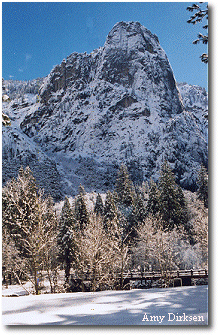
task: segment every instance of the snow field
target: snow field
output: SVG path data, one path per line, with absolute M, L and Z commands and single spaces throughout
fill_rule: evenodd
M 208 325 L 208 286 L 192 286 L 190 287 L 183 287 L 163 289 L 136 290 L 126 291 L 103 291 L 101 292 L 48 294 L 37 296 L 32 295 L 16 297 L 2 297 L 2 311 L 3 309 L 2 321 L 4 325 L 145 325 Z

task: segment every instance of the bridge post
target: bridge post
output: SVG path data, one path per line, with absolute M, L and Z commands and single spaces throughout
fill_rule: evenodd
M 183 286 L 182 283 L 183 285 L 182 280 L 181 278 L 173 278 L 173 287 L 175 287 L 175 280 L 178 284 L 178 280 L 180 283 L 181 288 Z M 177 284 L 176 287 L 178 286 Z

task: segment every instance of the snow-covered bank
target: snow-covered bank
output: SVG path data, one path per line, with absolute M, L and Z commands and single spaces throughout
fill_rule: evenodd
M 163 289 L 136 290 L 126 291 L 111 291 L 82 293 L 56 294 L 50 294 L 38 296 L 6 297 L 2 297 L 2 308 L 3 312 L 2 319 L 3 324 L 8 325 L 146 325 L 207 325 L 208 321 L 208 286 L 192 286 L 190 287 L 183 287 Z

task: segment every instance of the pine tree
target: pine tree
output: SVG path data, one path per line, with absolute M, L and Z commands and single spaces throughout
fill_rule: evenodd
M 129 239 L 131 239 L 133 241 L 137 236 L 137 231 L 139 227 L 144 221 L 146 217 L 147 214 L 146 207 L 145 203 L 142 197 L 142 194 L 138 193 L 132 206 L 132 210 L 128 218 L 128 224 L 126 228 L 126 233 L 129 234 L 130 234 Z
M 199 186 L 197 191 L 199 199 L 203 201 L 206 208 L 208 208 L 208 177 L 207 172 L 204 166 L 202 164 L 198 175 L 198 186 Z
M 113 220 L 117 220 L 118 215 L 118 211 L 114 201 L 113 195 L 109 190 L 106 194 L 106 196 L 104 208 L 104 227 L 106 230 L 107 231 L 110 227 L 110 225 Z
M 150 185 L 148 193 L 148 200 L 146 208 L 148 214 L 155 216 L 159 211 L 159 194 L 157 186 L 157 185 L 151 178 L 150 183 Z
M 96 202 L 94 208 L 94 214 L 95 212 L 97 216 L 98 215 L 102 216 L 104 212 L 104 207 L 102 199 L 100 194 L 98 193 L 96 200 Z
M 139 194 L 137 194 L 137 196 L 133 206 L 133 210 L 132 211 L 131 216 L 133 219 L 133 226 L 137 228 L 143 222 L 146 217 L 146 207 L 141 195 Z
M 162 166 L 161 173 L 160 171 L 159 188 L 159 205 L 161 216 L 163 220 L 164 224 L 164 228 L 172 229 L 174 227 L 177 208 L 176 189 L 175 178 L 169 165 L 166 161 L 165 161 Z
M 69 282 L 70 270 L 72 266 L 72 264 L 75 260 L 75 251 L 76 247 L 75 236 L 75 219 L 73 215 L 69 201 L 67 197 L 65 197 L 65 199 L 60 218 L 58 228 L 57 245 L 58 243 L 58 259 L 63 265 L 65 272 L 65 287 L 67 288 Z
M 190 239 L 191 237 L 191 230 L 189 224 L 188 225 L 189 217 L 187 203 L 182 189 L 180 185 L 177 185 L 176 196 L 178 204 L 177 209 L 177 220 L 180 226 L 182 226 L 185 228 L 186 232 L 190 234 Z
M 80 185 L 79 190 L 79 195 L 76 197 L 75 202 L 75 217 L 79 224 L 79 227 L 81 231 L 85 229 L 86 226 L 89 222 L 89 216 L 88 211 L 86 206 L 85 197 L 84 199 L 85 192 L 84 188 Z
M 80 183 L 78 190 L 78 194 L 84 196 L 85 196 L 86 193 L 84 188 Z
M 177 228 L 180 224 L 185 225 L 188 219 L 187 214 L 187 210 L 185 201 L 183 193 L 180 187 L 176 184 L 174 175 L 167 161 L 165 161 L 162 166 L 160 174 L 159 185 L 159 212 L 161 216 L 163 223 L 163 229 L 172 229 L 176 226 Z
M 206 20 L 206 21 L 202 28 L 206 30 L 208 29 L 208 3 L 206 6 L 205 3 L 199 2 L 199 5 L 195 3 L 190 6 L 189 5 L 186 9 L 191 12 L 195 11 L 195 12 L 190 18 L 190 19 L 186 22 L 194 25 L 197 23 L 202 22 Z M 208 32 L 205 34 L 200 33 L 199 32 L 198 37 L 194 42 L 193 40 L 193 44 L 197 44 L 201 42 L 205 45 L 209 44 L 208 43 Z M 203 53 L 200 57 L 202 62 L 203 62 L 207 64 L 208 62 L 208 53 Z
M 121 164 L 120 168 L 118 172 L 115 188 L 116 191 L 118 196 L 118 201 L 122 204 L 126 206 L 129 206 L 133 204 L 134 198 L 134 187 L 132 182 L 130 179 L 127 168 L 124 164 Z

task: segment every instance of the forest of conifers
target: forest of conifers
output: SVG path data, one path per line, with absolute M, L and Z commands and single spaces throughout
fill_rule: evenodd
M 132 270 L 145 271 L 160 271 L 165 279 L 168 271 L 176 269 L 184 269 L 207 268 L 208 262 L 208 181 L 206 169 L 202 166 L 198 176 L 198 188 L 197 192 L 186 191 L 176 184 L 175 177 L 166 160 L 161 167 L 160 177 L 157 183 L 152 180 L 148 183 L 143 182 L 142 185 L 134 185 L 131 179 L 126 166 L 121 164 L 114 189 L 104 194 L 95 194 L 95 200 L 91 210 L 87 205 L 88 195 L 80 184 L 77 196 L 70 200 L 66 196 L 61 211 L 57 212 L 53 199 L 38 188 L 31 170 L 21 168 L 17 178 L 9 181 L 3 188 L 2 208 L 3 226 L 2 230 L 3 236 L 2 240 L 3 250 L 2 262 L 3 268 L 3 281 L 5 285 L 16 283 L 23 285 L 28 281 L 32 283 L 33 293 L 38 294 L 43 292 L 43 282 L 48 281 L 48 292 L 91 291 L 111 289 L 125 289 L 125 281 L 124 274 Z

